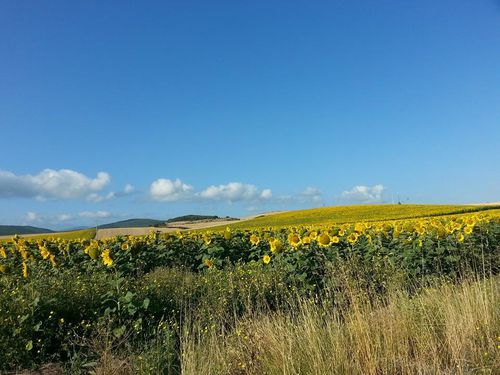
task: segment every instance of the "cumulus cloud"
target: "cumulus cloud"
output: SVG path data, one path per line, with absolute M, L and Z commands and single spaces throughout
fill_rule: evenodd
M 110 212 L 106 211 L 83 211 L 78 214 L 79 217 L 86 218 L 95 219 L 108 218 L 112 216 L 112 215 Z
M 65 213 L 57 215 L 56 219 L 61 222 L 68 221 L 73 219 L 73 216 L 69 214 L 63 214 Z
M 108 219 L 124 216 L 106 211 L 85 211 L 77 213 L 63 213 L 42 215 L 31 211 L 24 214 L 24 225 L 31 225 L 42 226 L 45 228 L 54 228 L 67 229 L 69 225 L 75 225 L 75 223 L 81 223 L 79 224 L 90 223 L 94 224 L 97 222 Z
M 340 199 L 346 201 L 350 201 L 362 203 L 381 203 L 383 200 L 383 193 L 385 188 L 382 184 L 378 184 L 370 187 L 366 186 L 356 186 L 349 190 L 342 192 Z
M 149 190 L 150 196 L 153 200 L 169 202 L 184 201 L 226 201 L 230 202 L 247 201 L 261 201 L 271 199 L 272 195 L 271 189 L 266 189 L 260 190 L 254 185 L 237 182 L 231 182 L 227 184 L 217 185 L 210 186 L 200 191 L 195 191 L 193 186 L 185 183 L 179 179 L 172 180 L 161 178 L 154 181 L 151 185 Z
M 306 201 L 321 202 L 322 198 L 322 193 L 318 188 L 314 187 L 307 187 L 306 189 L 299 194 L 298 198 L 302 201 Z
M 121 191 L 115 192 L 112 191 L 105 194 L 92 193 L 87 196 L 87 200 L 91 202 L 97 203 L 110 200 L 119 197 L 124 197 L 129 195 L 135 193 L 135 189 L 132 184 L 127 184 L 123 187 L 125 188 Z
M 113 192 L 110 192 L 104 195 L 103 195 L 95 193 L 90 194 L 86 197 L 88 201 L 96 203 L 113 199 L 117 195 Z
M 0 197 L 4 198 L 11 197 L 34 197 L 40 199 L 71 199 L 84 197 L 101 191 L 110 181 L 110 175 L 105 172 L 98 172 L 95 178 L 88 177 L 81 173 L 67 169 L 56 170 L 50 169 L 46 169 L 35 175 L 17 175 L 8 171 L 0 171 Z
M 272 198 L 272 193 L 271 189 L 264 189 L 260 194 L 260 198 L 267 200 L 268 199 Z
M 309 186 L 302 191 L 298 193 L 291 195 L 281 195 L 275 198 L 275 202 L 282 204 L 294 204 L 301 203 L 299 204 L 312 203 L 310 202 L 317 203 L 322 203 L 322 192 L 318 188 Z
M 26 223 L 34 224 L 38 224 L 51 225 L 56 224 L 60 222 L 66 222 L 72 220 L 73 216 L 65 213 L 54 215 L 41 215 L 37 213 L 31 211 L 27 212 L 24 218 Z
M 124 188 L 123 193 L 128 194 L 130 194 L 134 192 L 135 190 L 134 186 L 130 184 L 126 184 Z
M 165 201 L 170 202 L 184 200 L 190 197 L 193 190 L 192 186 L 184 183 L 179 179 L 173 180 L 161 178 L 156 180 L 151 184 L 150 189 L 150 194 L 153 199 L 159 201 Z
M 33 212 L 29 211 L 31 212 L 27 212 L 25 217 L 26 221 L 31 222 L 37 222 L 41 220 L 39 215 L 37 213 Z
M 261 199 L 268 199 L 272 197 L 272 191 L 269 189 L 265 189 L 261 191 L 254 185 L 237 182 L 231 182 L 225 185 L 211 186 L 200 192 L 199 195 L 202 198 L 212 200 L 225 200 L 230 202 L 245 201 L 249 201 Z

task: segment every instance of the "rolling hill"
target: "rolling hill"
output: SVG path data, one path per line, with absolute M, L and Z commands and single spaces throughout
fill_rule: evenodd
M 259 228 L 266 227 L 277 227 L 299 225 L 317 224 L 350 223 L 360 221 L 376 221 L 447 215 L 495 209 L 499 206 L 447 205 L 389 205 L 335 206 L 302 210 L 288 211 L 271 215 L 262 215 L 249 220 L 237 222 L 228 226 L 237 229 Z
M 166 222 L 163 220 L 148 219 L 140 218 L 131 219 L 110 223 L 106 224 L 97 226 L 98 229 L 122 228 L 145 227 L 152 227 L 156 225 L 164 224 Z
M 49 229 L 48 229 L 30 226 L 3 225 L 0 225 L 0 236 L 8 235 L 12 235 L 19 234 L 17 235 L 34 234 L 50 233 L 55 232 Z

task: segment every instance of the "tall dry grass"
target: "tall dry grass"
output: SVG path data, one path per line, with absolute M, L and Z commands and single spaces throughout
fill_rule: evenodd
M 330 301 L 320 304 L 307 300 L 299 301 L 298 306 L 273 313 L 267 312 L 254 312 L 233 322 L 235 328 L 227 332 L 198 325 L 193 321 L 186 325 L 180 339 L 180 363 L 183 374 L 368 374 L 500 374 L 500 277 L 494 277 L 482 280 L 466 280 L 460 284 L 440 283 L 423 289 L 414 297 L 399 288 L 394 289 L 385 298 L 374 301 L 364 297 L 364 293 L 351 284 L 345 286 L 348 302 L 334 306 Z

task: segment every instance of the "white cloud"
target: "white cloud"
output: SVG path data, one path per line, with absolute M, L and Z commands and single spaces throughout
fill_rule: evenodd
M 109 192 L 106 194 L 102 194 L 94 193 L 90 194 L 87 196 L 87 200 L 91 202 L 97 203 L 110 200 L 119 197 L 124 197 L 129 195 L 135 192 L 135 188 L 130 184 L 126 184 L 124 187 L 123 191 L 115 192 Z
M 199 196 L 204 199 L 215 200 L 225 200 L 230 202 L 245 201 L 249 201 L 261 199 L 269 199 L 272 195 L 272 191 L 269 189 L 265 189 L 259 192 L 259 191 L 255 185 L 245 184 L 238 182 L 231 182 L 225 185 L 211 186 L 200 192 Z
M 73 216 L 69 214 L 60 214 L 56 216 L 57 221 L 62 221 L 60 222 L 68 221 L 73 219 Z
M 184 201 L 189 201 L 204 200 L 236 202 L 241 201 L 258 201 L 271 199 L 272 195 L 271 189 L 260 190 L 254 185 L 237 182 L 231 182 L 227 184 L 217 185 L 210 186 L 201 191 L 195 191 L 192 185 L 186 184 L 179 179 L 173 180 L 161 178 L 154 181 L 150 186 L 149 192 L 150 196 L 153 200 L 169 202 Z
M 321 202 L 322 198 L 322 193 L 318 188 L 314 187 L 307 187 L 306 189 L 299 194 L 298 199 L 300 201 L 306 201 Z
M 170 202 L 184 200 L 190 197 L 193 190 L 192 186 L 184 183 L 179 179 L 173 180 L 160 178 L 156 180 L 151 184 L 150 189 L 150 194 L 153 199 L 159 201 L 166 201 Z
M 113 192 L 109 192 L 108 194 L 102 195 L 95 193 L 90 194 L 86 197 L 88 201 L 96 203 L 113 199 L 117 195 Z
M 8 171 L 0 171 L 0 197 L 34 197 L 40 199 L 71 199 L 83 197 L 99 192 L 110 182 L 110 177 L 108 173 L 104 172 L 99 172 L 94 179 L 72 170 L 66 169 L 56 170 L 46 169 L 35 175 L 17 175 Z
M 348 201 L 358 202 L 363 203 L 381 203 L 383 200 L 383 193 L 385 188 L 382 184 L 378 184 L 371 187 L 359 185 L 354 187 L 350 190 L 342 192 L 341 196 L 341 200 Z
M 77 215 L 84 218 L 98 219 L 101 218 L 108 218 L 112 216 L 112 215 L 110 212 L 106 211 L 86 211 L 78 213 L 80 214 Z
M 312 196 L 321 195 L 321 191 L 317 188 L 313 187 L 307 187 L 305 190 L 300 193 L 300 195 L 305 196 Z
M 41 215 L 37 213 L 30 211 L 25 216 L 25 221 L 28 223 L 35 223 L 39 224 L 42 223 L 45 225 L 51 225 L 59 222 L 63 222 L 68 221 L 73 219 L 73 216 L 68 214 L 48 215 Z
M 126 184 L 124 188 L 123 193 L 128 194 L 130 194 L 134 192 L 135 190 L 134 186 L 130 184 Z
M 40 221 L 40 217 L 37 213 L 33 212 L 29 211 L 31 212 L 27 212 L 26 217 L 25 216 L 26 221 L 31 222 L 36 222 Z
M 267 200 L 268 199 L 272 198 L 272 190 L 270 189 L 264 189 L 260 194 L 260 198 Z

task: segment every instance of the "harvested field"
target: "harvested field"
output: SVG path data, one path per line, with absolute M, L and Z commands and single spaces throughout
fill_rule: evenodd
M 118 228 L 98 229 L 95 238 L 100 239 L 128 235 L 139 236 L 148 234 L 152 231 L 163 233 L 174 232 L 180 230 L 195 230 L 229 225 L 254 219 L 260 217 L 268 216 L 280 213 L 279 211 L 274 211 L 261 214 L 254 215 L 242 218 L 238 220 L 221 218 L 219 219 L 212 219 L 192 221 L 182 221 L 169 223 L 166 227 L 152 227 L 130 228 Z

